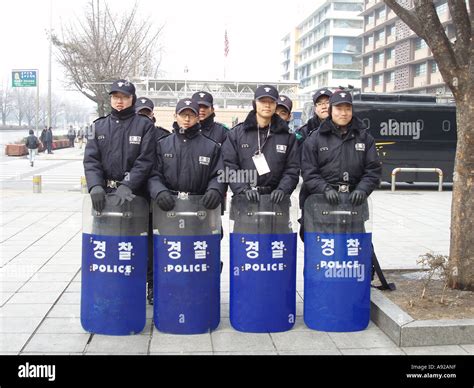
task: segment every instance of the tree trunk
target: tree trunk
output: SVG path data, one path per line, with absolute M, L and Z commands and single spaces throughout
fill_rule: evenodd
M 458 133 L 455 170 L 452 201 L 451 220 L 450 260 L 453 270 L 450 280 L 450 287 L 458 289 L 474 290 L 474 194 L 473 189 L 474 181 L 474 101 L 470 98 L 474 91 L 466 91 L 465 98 L 457 98 L 457 121 Z

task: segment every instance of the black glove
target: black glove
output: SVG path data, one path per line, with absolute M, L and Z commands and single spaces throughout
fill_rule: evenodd
M 271 194 L 271 201 L 276 204 L 280 203 L 283 199 L 285 195 L 284 191 L 279 189 L 275 189 Z
M 355 190 L 350 194 L 349 199 L 353 206 L 360 206 L 367 198 L 367 193 L 362 190 Z
M 258 190 L 255 190 L 249 189 L 245 191 L 245 195 L 248 201 L 253 202 L 258 202 L 260 198 L 260 196 Z
M 95 210 L 98 212 L 102 212 L 104 208 L 105 204 L 105 195 L 106 195 L 105 191 L 103 187 L 99 185 L 95 185 L 90 191 L 90 194 L 92 202 L 93 208 Z
M 131 202 L 135 197 L 135 196 L 132 192 L 132 191 L 128 186 L 121 184 L 117 189 L 112 195 L 114 199 L 113 203 L 117 206 L 121 206 L 122 205 L 127 201 Z
M 222 200 L 220 193 L 216 190 L 212 189 L 209 189 L 205 194 L 202 199 L 201 201 L 205 208 L 210 209 L 215 209 L 218 207 Z
M 330 205 L 335 206 L 339 204 L 339 195 L 337 191 L 331 187 L 327 187 L 324 193 L 326 199 L 329 203 Z
M 156 202 L 161 209 L 165 211 L 169 211 L 173 209 L 175 205 L 176 200 L 174 196 L 168 191 L 163 191 L 158 194 L 156 198 Z

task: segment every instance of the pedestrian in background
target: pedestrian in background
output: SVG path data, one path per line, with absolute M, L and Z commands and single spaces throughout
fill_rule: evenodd
M 33 130 L 29 130 L 29 135 L 26 139 L 25 143 L 28 150 L 30 166 L 33 167 L 36 154 L 40 145 L 41 144 L 39 139 L 34 135 L 34 131 Z

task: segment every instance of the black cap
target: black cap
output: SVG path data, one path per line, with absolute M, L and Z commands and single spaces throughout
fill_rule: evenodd
M 205 105 L 209 107 L 213 107 L 213 96 L 209 93 L 204 91 L 200 91 L 193 94 L 192 99 L 196 101 L 199 105 Z
M 154 104 L 152 100 L 148 98 L 144 97 L 139 97 L 141 98 L 138 98 L 135 104 L 135 108 L 136 112 L 138 112 L 144 109 L 149 109 L 152 113 L 154 109 Z
M 135 95 L 135 87 L 132 83 L 128 81 L 123 79 L 119 79 L 119 80 L 113 82 L 109 94 L 111 94 L 115 92 L 120 92 L 129 96 L 131 96 Z
M 338 91 L 331 95 L 329 102 L 331 106 L 334 106 L 346 103 L 352 105 L 352 97 L 350 93 L 346 91 Z
M 280 95 L 278 100 L 277 102 L 277 106 L 282 106 L 284 107 L 291 113 L 293 105 L 292 100 L 288 97 L 284 95 Z
M 182 111 L 186 109 L 190 109 L 197 115 L 199 115 L 199 107 L 198 103 L 194 100 L 189 98 L 185 98 L 178 101 L 176 108 L 176 114 L 178 114 L 182 112 Z
M 254 99 L 257 100 L 261 98 L 267 97 L 271 98 L 276 101 L 278 101 L 279 97 L 279 95 L 278 91 L 274 86 L 268 85 L 262 85 L 257 88 L 255 92 Z
M 326 88 L 324 88 L 317 90 L 313 95 L 313 103 L 316 104 L 317 100 L 322 96 L 326 96 L 330 98 L 333 94 L 330 90 Z

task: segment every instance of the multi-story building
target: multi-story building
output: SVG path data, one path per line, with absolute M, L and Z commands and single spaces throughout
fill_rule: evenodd
M 334 87 L 352 85 L 360 88 L 362 41 L 361 35 L 363 31 L 363 19 L 360 15 L 363 10 L 363 0 L 327 0 L 310 15 L 303 20 L 294 30 L 286 35 L 282 40 L 283 49 L 282 76 L 283 80 L 294 80 L 299 81 L 301 95 L 307 95 L 321 87 Z
M 362 14 L 364 18 L 363 46 L 362 91 L 367 92 L 397 92 L 412 93 L 449 94 L 449 88 L 445 85 L 431 52 L 425 42 L 420 38 L 404 23 L 396 15 L 382 0 L 364 0 L 364 10 Z M 435 4 L 438 15 L 447 33 L 448 39 L 454 39 L 454 31 L 446 0 L 436 0 Z M 404 6 L 408 6 L 412 0 L 401 0 L 400 3 Z

